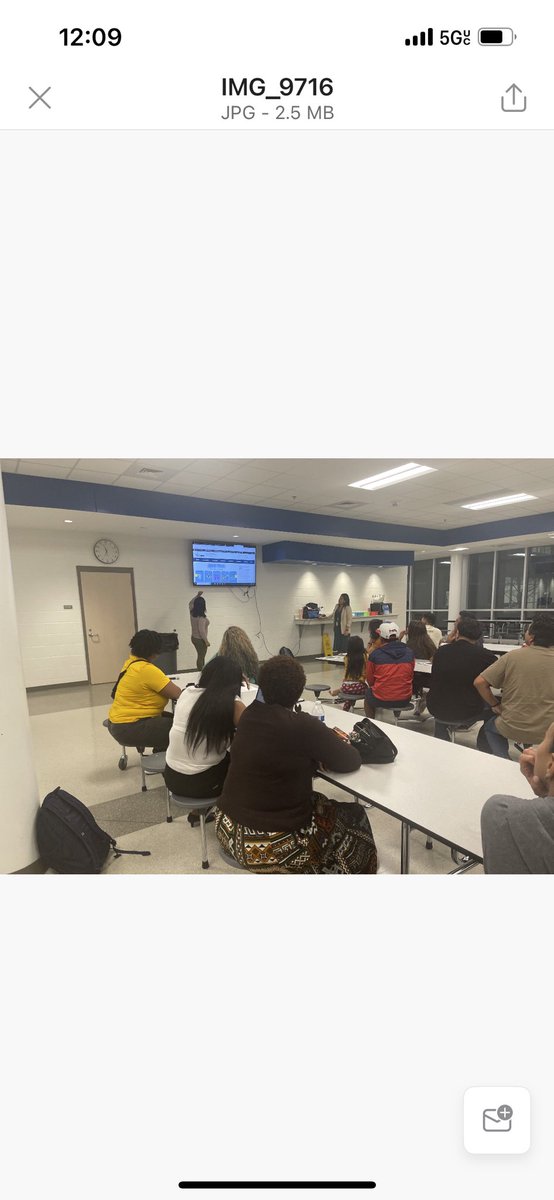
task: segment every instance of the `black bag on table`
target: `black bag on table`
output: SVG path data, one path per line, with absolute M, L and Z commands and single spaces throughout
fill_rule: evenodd
M 384 764 L 394 762 L 398 752 L 397 748 L 390 738 L 376 725 L 368 717 L 355 723 L 349 741 L 359 751 L 364 765 L 371 764 Z
M 303 608 L 303 619 L 317 618 L 319 615 L 320 606 L 314 602 L 308 602 Z
M 71 794 L 58 787 L 45 797 L 36 817 L 36 832 L 40 857 L 45 866 L 63 874 L 69 873 L 84 874 L 101 872 L 111 850 L 117 858 L 122 854 L 149 856 L 150 851 L 139 851 L 123 850 L 117 847 L 116 841 L 100 828 L 89 809 Z

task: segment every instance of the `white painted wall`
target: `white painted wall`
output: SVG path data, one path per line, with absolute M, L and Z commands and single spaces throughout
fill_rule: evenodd
M 0 646 L 4 684 L 0 696 L 0 874 L 23 870 L 38 858 L 34 829 L 36 813 L 39 805 L 38 786 L 35 771 L 29 718 L 16 621 L 16 610 L 2 484 L 0 478 Z
M 96 535 L 71 529 L 56 531 L 12 529 L 9 534 L 20 641 L 26 687 L 33 687 L 85 680 L 87 675 L 76 566 L 99 566 L 92 552 L 97 537 L 110 535 L 109 526 L 99 526 Z M 403 626 L 405 620 L 407 567 L 385 569 L 318 567 L 299 565 L 261 564 L 261 548 L 258 554 L 258 585 L 247 601 L 239 588 L 206 590 L 211 645 L 216 651 L 225 628 L 232 623 L 243 627 L 250 636 L 261 660 L 278 651 L 283 643 L 296 652 L 309 655 L 321 652 L 321 630 L 304 627 L 299 647 L 299 627 L 293 626 L 294 611 L 313 600 L 330 613 L 341 591 L 349 592 L 353 609 L 366 609 L 373 593 L 384 592 Z M 116 538 L 120 551 L 117 567 L 134 567 L 138 625 L 165 631 L 177 630 L 180 644 L 178 666 L 193 667 L 196 658 L 190 640 L 188 602 L 196 589 L 192 587 L 190 542 L 173 538 L 144 537 L 120 534 Z M 73 604 L 72 609 L 64 610 L 64 604 Z

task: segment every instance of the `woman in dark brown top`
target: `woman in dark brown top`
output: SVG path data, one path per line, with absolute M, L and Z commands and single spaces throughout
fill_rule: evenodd
M 307 679 L 299 661 L 278 655 L 260 666 L 259 679 L 261 696 L 244 711 L 231 748 L 231 761 L 216 816 L 216 832 L 222 848 L 243 867 L 262 873 L 376 873 L 377 853 L 366 811 L 357 803 L 339 802 L 312 790 L 312 779 L 321 763 L 330 771 L 353 772 L 362 764 L 359 754 L 340 731 L 331 730 L 317 718 L 293 710 Z

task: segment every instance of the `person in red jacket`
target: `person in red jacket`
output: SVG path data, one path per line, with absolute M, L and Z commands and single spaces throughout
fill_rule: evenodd
M 368 655 L 366 678 L 368 688 L 364 701 L 365 714 L 369 717 L 374 717 L 377 708 L 393 708 L 410 700 L 412 695 L 415 658 L 414 652 L 399 639 L 400 629 L 394 622 L 385 622 L 380 625 L 378 632 L 382 644 Z

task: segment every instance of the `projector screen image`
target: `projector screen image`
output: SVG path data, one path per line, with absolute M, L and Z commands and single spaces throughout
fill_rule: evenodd
M 193 583 L 201 588 L 213 586 L 256 585 L 256 547 L 252 545 L 215 543 L 192 543 L 192 563 Z

